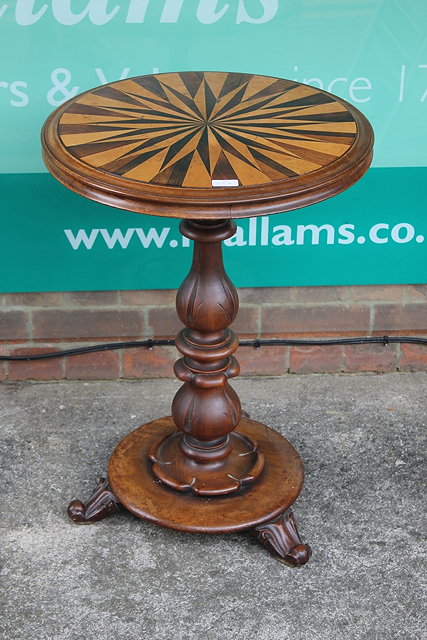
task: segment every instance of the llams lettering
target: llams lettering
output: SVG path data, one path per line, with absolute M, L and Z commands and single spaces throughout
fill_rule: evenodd
M 107 24 L 117 16 L 124 18 L 125 22 L 130 24 L 143 23 L 149 15 L 157 17 L 160 23 L 176 23 L 180 20 L 183 8 L 190 4 L 195 8 L 195 16 L 200 23 L 208 25 L 217 22 L 234 11 L 234 20 L 236 24 L 248 23 L 255 24 L 262 24 L 271 21 L 277 14 L 279 7 L 279 0 L 240 0 L 228 3 L 221 0 L 199 0 L 197 4 L 192 0 L 129 0 L 125 2 L 117 2 L 113 0 L 86 0 L 86 6 L 81 10 L 81 2 L 77 3 L 73 0 L 52 0 L 45 2 L 38 0 L 16 0 L 16 2 L 7 2 L 0 5 L 0 20 L 14 9 L 15 21 L 19 26 L 31 26 L 43 18 L 50 10 L 55 20 L 62 25 L 72 26 L 86 19 L 95 25 L 100 26 Z

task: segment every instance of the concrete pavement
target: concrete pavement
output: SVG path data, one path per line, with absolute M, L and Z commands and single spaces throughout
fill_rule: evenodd
M 303 538 L 313 547 L 313 557 L 307 566 L 291 570 L 276 561 L 248 535 L 206 536 L 179 533 L 144 522 L 125 512 L 91 526 L 75 526 L 66 517 L 66 505 L 72 498 L 86 499 L 105 470 L 111 450 L 122 437 L 140 424 L 169 413 L 170 401 L 179 383 L 172 380 L 103 382 L 5 383 L 0 388 L 0 409 L 2 500 L 1 514 L 3 615 L 0 620 L 1 637 L 10 640 L 288 640 L 360 640 L 427 639 L 425 510 L 427 379 L 425 372 L 378 375 L 321 375 L 239 379 L 232 382 L 250 416 L 278 430 L 297 448 L 305 463 L 306 483 L 293 509 Z

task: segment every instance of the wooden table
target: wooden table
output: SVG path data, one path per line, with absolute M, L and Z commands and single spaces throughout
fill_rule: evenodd
M 92 523 L 119 509 L 120 504 L 139 517 L 167 527 L 188 532 L 214 533 L 250 530 L 279 559 L 294 566 L 306 563 L 311 554 L 309 546 L 301 542 L 290 508 L 303 485 L 303 465 L 297 452 L 283 436 L 246 415 L 228 379 L 239 374 L 239 366 L 233 355 L 239 343 L 235 334 L 228 328 L 238 313 L 238 296 L 223 268 L 221 243 L 236 232 L 232 218 L 270 215 L 310 205 L 342 192 L 361 177 L 371 163 L 373 136 L 368 120 L 350 104 L 317 88 L 278 78 L 235 73 L 187 72 L 143 76 L 111 83 L 79 95 L 61 106 L 47 120 L 42 135 L 44 161 L 50 172 L 67 187 L 88 198 L 121 209 L 145 214 L 182 218 L 180 231 L 194 242 L 193 264 L 177 295 L 177 312 L 185 327 L 177 336 L 176 345 L 183 357 L 175 363 L 175 374 L 183 383 L 172 402 L 172 415 L 143 425 L 120 441 L 110 459 L 107 481 L 102 478 L 94 494 L 85 504 L 75 500 L 69 507 L 69 516 L 77 523 Z

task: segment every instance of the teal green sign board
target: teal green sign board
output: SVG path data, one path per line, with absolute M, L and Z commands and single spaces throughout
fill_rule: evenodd
M 427 2 L 421 0 L 145 0 L 0 0 L 0 111 L 1 115 L 0 182 L 1 195 L 0 242 L 3 264 L 0 277 L 0 291 L 88 290 L 177 287 L 189 265 L 192 252 L 173 221 L 120 211 L 90 202 L 61 187 L 45 172 L 40 155 L 39 131 L 47 115 L 71 96 L 99 84 L 146 73 L 193 70 L 238 71 L 290 78 L 331 91 L 359 107 L 372 123 L 376 137 L 374 167 L 350 190 L 328 201 L 295 212 L 239 222 L 236 236 L 226 243 L 225 253 L 228 270 L 238 286 L 277 286 L 427 282 L 425 193 L 427 182 Z

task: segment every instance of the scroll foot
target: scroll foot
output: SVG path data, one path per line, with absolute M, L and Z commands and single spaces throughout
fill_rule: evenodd
M 77 524 L 90 524 L 99 521 L 120 510 L 120 503 L 114 495 L 109 487 L 108 482 L 105 478 L 100 478 L 95 491 L 85 504 L 78 500 L 72 501 L 68 507 L 68 516 Z
M 303 565 L 307 563 L 312 553 L 309 545 L 302 543 L 292 512 L 282 514 L 278 519 L 263 524 L 256 527 L 251 531 L 260 543 L 264 546 L 280 561 L 290 566 L 294 567 Z

